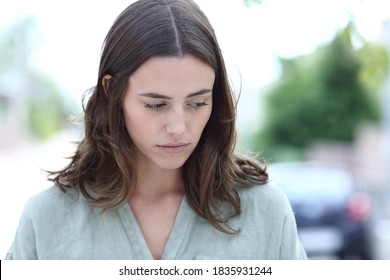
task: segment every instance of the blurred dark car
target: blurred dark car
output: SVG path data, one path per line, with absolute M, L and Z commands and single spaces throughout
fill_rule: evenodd
M 331 256 L 340 259 L 372 259 L 372 255 L 370 243 L 370 238 L 367 228 L 368 219 L 370 208 L 370 202 L 367 195 L 356 190 L 351 175 L 343 169 L 327 166 L 318 163 L 292 162 L 271 164 L 269 168 L 270 179 L 284 190 L 292 206 L 296 218 L 299 236 L 309 258 L 325 256 Z

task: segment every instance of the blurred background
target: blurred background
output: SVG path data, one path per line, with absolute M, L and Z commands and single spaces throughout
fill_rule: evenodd
M 297 220 L 301 240 L 311 259 L 390 259 L 390 10 L 386 0 L 231 0 L 197 0 L 214 27 L 226 60 L 232 84 L 240 98 L 237 109 L 238 115 L 239 149 L 257 155 L 268 163 L 271 179 L 283 188 L 291 201 Z M 42 170 L 53 170 L 63 167 L 75 148 L 74 142 L 82 137 L 81 112 L 81 101 L 83 93 L 95 85 L 102 42 L 111 25 L 119 13 L 133 1 L 81 1 L 15 0 L 0 2 L 0 258 L 3 259 L 13 239 L 20 215 L 26 200 L 32 195 L 50 186 Z

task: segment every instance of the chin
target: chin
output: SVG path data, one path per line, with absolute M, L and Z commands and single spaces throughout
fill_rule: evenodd
M 160 165 L 160 168 L 167 170 L 174 170 L 181 169 L 183 167 L 184 163 L 182 164 L 164 164 Z
M 163 169 L 170 170 L 174 170 L 181 169 L 185 163 L 187 159 L 183 160 L 174 160 L 170 159 L 172 160 L 165 160 L 159 163 L 158 164 L 159 167 Z

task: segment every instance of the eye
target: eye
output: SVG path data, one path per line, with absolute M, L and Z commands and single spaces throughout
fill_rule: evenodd
M 189 106 L 194 109 L 198 109 L 200 108 L 208 105 L 208 103 L 204 101 L 200 102 L 193 102 L 188 104 L 188 106 Z
M 146 103 L 145 102 L 144 107 L 150 110 L 157 111 L 158 111 L 162 110 L 165 105 L 166 107 L 166 103 Z

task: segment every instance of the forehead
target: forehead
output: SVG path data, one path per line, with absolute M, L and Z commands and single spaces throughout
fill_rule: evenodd
M 206 63 L 192 55 L 186 55 L 182 57 L 175 57 L 171 56 L 165 57 L 158 56 L 152 57 L 145 61 L 129 78 L 129 89 L 137 92 L 144 91 L 152 91 L 165 94 L 178 91 L 186 91 L 183 93 L 188 93 L 192 91 L 197 91 L 201 87 L 212 87 L 214 83 L 215 75 L 214 69 Z

